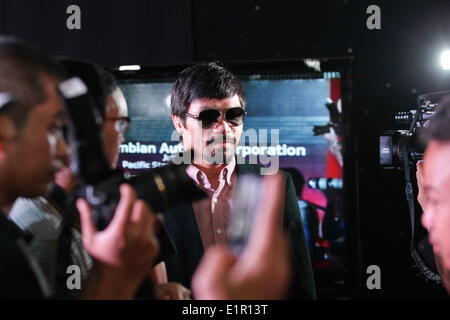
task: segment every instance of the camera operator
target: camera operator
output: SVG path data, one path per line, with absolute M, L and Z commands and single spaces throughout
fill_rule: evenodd
M 31 240 L 29 234 L 23 232 L 6 217 L 14 201 L 19 197 L 33 198 L 47 194 L 55 177 L 56 172 L 62 169 L 67 158 L 65 142 L 63 138 L 64 110 L 56 89 L 59 82 L 64 79 L 65 75 L 60 66 L 53 58 L 17 39 L 4 37 L 0 37 L 0 91 L 2 98 L 0 110 L 0 208 L 5 214 L 0 214 L 0 296 L 6 298 L 50 298 L 53 294 L 52 289 L 40 267 L 29 251 L 27 241 Z M 127 185 L 122 185 L 120 189 L 121 197 L 111 224 L 104 231 L 98 232 L 93 223 L 90 207 L 84 199 L 78 199 L 77 204 L 80 215 L 84 246 L 94 260 L 94 267 L 82 289 L 82 297 L 94 299 L 125 299 L 133 297 L 137 288 L 148 272 L 149 266 L 158 253 L 159 246 L 154 233 L 156 219 L 144 201 L 137 200 L 133 189 Z
M 74 208 L 74 201 L 77 197 L 78 191 L 83 189 L 84 185 L 79 183 L 67 166 L 57 173 L 54 187 L 48 197 L 33 199 L 21 199 L 16 202 L 11 212 L 10 217 L 25 230 L 33 232 L 34 237 L 45 240 L 35 245 L 36 255 L 47 276 L 61 292 L 67 291 L 65 282 L 67 266 L 73 264 L 80 266 L 83 279 L 85 279 L 91 267 L 91 259 L 84 249 L 78 229 L 72 227 L 73 221 L 78 215 Z M 111 169 L 116 169 L 119 152 L 119 147 L 129 126 L 128 110 L 126 101 L 112 74 L 90 62 L 65 58 L 61 58 L 61 62 L 71 77 L 79 77 L 86 85 L 95 103 L 92 107 L 97 107 L 103 120 L 101 129 L 102 133 L 103 151 Z M 137 298 L 189 298 L 189 291 L 177 283 L 167 283 L 167 278 L 155 267 L 151 274 L 156 284 L 155 288 L 146 281 L 140 288 Z M 48 246 L 49 234 L 53 235 L 54 246 Z M 63 230 L 58 228 L 62 222 L 64 216 Z M 52 228 L 54 224 L 55 219 L 57 228 Z M 57 257 L 58 262 L 52 261 Z
M 428 128 L 431 140 L 428 145 L 425 152 L 424 161 L 417 164 L 417 178 L 419 190 L 418 200 L 423 209 L 422 220 L 422 224 L 429 232 L 429 240 L 433 248 L 435 258 L 435 262 L 443 283 L 450 295 L 450 197 L 449 195 L 450 185 L 450 101 L 448 98 L 441 103 Z
M 79 215 L 76 211 L 75 202 L 77 198 L 77 191 L 81 186 L 77 184 L 77 179 L 72 173 L 69 167 L 69 160 L 66 159 L 64 167 L 55 174 L 55 181 L 49 194 L 44 197 L 32 198 L 18 198 L 10 211 L 9 218 L 23 230 L 33 235 L 33 241 L 30 246 L 33 254 L 38 261 L 57 296 L 64 295 L 69 292 L 65 283 L 67 277 L 66 270 L 69 265 L 79 266 L 83 282 L 87 277 L 88 273 L 92 266 L 92 260 L 83 247 L 81 235 L 79 228 Z M 110 113 L 127 112 L 126 105 L 118 104 L 119 99 L 114 99 L 112 94 L 114 90 L 115 83 L 112 76 L 105 73 L 99 68 L 92 64 L 65 58 L 59 61 L 70 76 L 78 76 L 88 87 L 90 93 L 102 116 L 105 117 L 107 99 L 110 94 Z M 116 133 L 109 128 L 114 127 L 114 123 L 106 122 L 103 129 L 104 136 L 113 138 L 108 140 L 109 144 L 105 144 L 104 153 L 109 155 L 108 160 L 114 155 L 112 142 L 120 143 L 121 133 Z M 76 224 L 78 228 L 72 227 Z

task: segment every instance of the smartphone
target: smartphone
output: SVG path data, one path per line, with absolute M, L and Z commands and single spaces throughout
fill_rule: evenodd
M 232 251 L 236 255 L 240 255 L 246 245 L 252 231 L 252 226 L 258 214 L 257 211 L 258 207 L 261 202 L 262 190 L 261 191 L 262 181 L 262 177 L 251 174 L 246 174 L 239 177 L 232 199 L 232 208 L 230 214 L 230 219 L 227 231 L 227 236 L 228 244 Z

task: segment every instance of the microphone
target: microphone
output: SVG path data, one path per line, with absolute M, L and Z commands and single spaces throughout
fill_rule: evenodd
M 321 177 L 323 178 L 312 178 L 308 179 L 308 185 L 311 189 L 324 190 L 338 190 L 343 189 L 343 179 L 333 178 L 325 178 Z

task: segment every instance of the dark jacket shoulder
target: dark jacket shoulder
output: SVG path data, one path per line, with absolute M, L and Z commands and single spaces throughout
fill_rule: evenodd
M 42 299 L 44 296 L 40 286 L 33 272 L 30 264 L 26 257 L 26 247 L 27 235 L 23 232 L 0 211 L 0 299 Z

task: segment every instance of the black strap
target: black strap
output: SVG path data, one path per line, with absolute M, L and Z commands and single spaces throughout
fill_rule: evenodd
M 410 250 L 413 251 L 414 249 L 415 222 L 415 213 L 414 196 L 412 184 L 411 182 L 410 171 L 408 152 L 407 146 L 403 146 L 402 150 L 402 154 L 404 163 L 405 179 L 405 189 L 406 197 L 408 204 L 410 214 L 411 228 L 411 237 Z
M 431 269 L 423 259 L 418 251 L 416 251 L 414 243 L 415 235 L 415 208 L 413 187 L 411 182 L 408 147 L 405 144 L 402 148 L 402 154 L 404 163 L 405 179 L 405 191 L 409 209 L 411 225 L 411 237 L 410 248 L 411 256 L 414 261 L 421 272 L 427 279 L 434 281 L 438 283 L 442 283 L 441 277 L 438 273 Z

